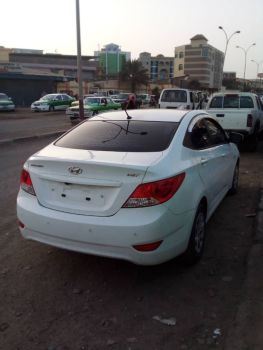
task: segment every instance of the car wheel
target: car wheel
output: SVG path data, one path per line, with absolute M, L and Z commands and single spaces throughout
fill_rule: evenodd
M 239 173 L 239 163 L 237 163 L 235 167 L 232 181 L 232 185 L 229 191 L 228 190 L 228 194 L 232 195 L 236 194 L 238 189 Z
M 51 111 L 49 112 L 54 111 L 54 106 L 49 106 L 49 111 Z
M 254 135 L 248 136 L 248 138 L 246 140 L 246 147 L 247 151 L 251 152 L 255 152 L 257 150 L 258 144 L 258 137 L 257 130 L 254 130 L 256 131 L 252 134 Z
M 191 265 L 197 262 L 202 257 L 204 249 L 205 238 L 206 234 L 206 211 L 204 205 L 200 203 L 196 212 L 188 245 L 187 249 L 184 254 L 183 252 L 182 259 L 183 263 L 186 265 Z

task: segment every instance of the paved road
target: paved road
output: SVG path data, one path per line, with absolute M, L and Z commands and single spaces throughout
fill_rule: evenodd
M 21 137 L 33 137 L 42 134 L 53 132 L 58 132 L 66 130 L 70 128 L 71 124 L 68 117 L 66 116 L 65 111 L 47 112 L 35 113 L 30 111 L 30 109 L 22 108 L 14 112 L 0 112 L 0 142 L 3 141 Z
M 125 262 L 94 257 L 60 250 L 36 243 L 23 240 L 18 232 L 15 208 L 15 200 L 19 185 L 19 176 L 22 165 L 28 156 L 52 140 L 52 138 L 45 138 L 13 143 L 2 143 L 0 150 L 2 169 L 0 173 L 0 209 L 2 218 L 0 224 L 0 342 L 0 349 L 17 349 L 21 350 L 36 349 L 54 350 L 79 349 L 169 349 L 224 349 L 226 342 L 232 335 L 232 329 L 240 301 L 246 270 L 247 256 L 253 240 L 253 233 L 260 181 L 263 173 L 262 146 L 259 152 L 253 154 L 245 153 L 241 154 L 241 168 L 240 191 L 236 196 L 226 198 L 213 216 L 208 226 L 208 235 L 205 256 L 201 263 L 191 268 L 186 269 L 176 260 L 157 267 L 139 267 Z M 169 326 L 159 321 L 165 320 L 176 321 L 175 325 Z

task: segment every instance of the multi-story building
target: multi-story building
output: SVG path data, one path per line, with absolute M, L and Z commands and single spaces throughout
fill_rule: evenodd
M 107 45 L 106 45 L 99 51 L 95 51 L 94 54 L 99 62 L 99 65 L 102 71 L 105 75 L 107 77 L 111 76 L 116 76 L 121 71 L 123 66 L 125 62 L 131 60 L 131 53 L 122 51 L 121 50 L 120 46 L 112 43 Z
M 142 52 L 139 56 L 139 60 L 147 71 L 150 81 L 153 82 L 163 81 L 170 82 L 174 75 L 174 57 L 166 57 L 160 54 L 154 57 L 150 55 L 152 54 L 147 52 Z
M 208 41 L 201 33 L 191 38 L 191 43 L 188 45 L 184 45 L 175 47 L 174 72 L 174 80 L 176 85 L 181 86 L 182 80 L 188 79 L 188 81 L 199 81 L 201 88 L 216 89 L 221 88 L 223 73 L 223 66 L 224 56 L 223 52 L 208 44 Z

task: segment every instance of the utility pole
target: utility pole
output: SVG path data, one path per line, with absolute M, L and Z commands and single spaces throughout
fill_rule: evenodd
M 81 42 L 80 23 L 80 19 L 79 4 L 79 0 L 76 0 L 76 17 L 77 37 L 77 57 L 78 77 L 78 91 L 79 109 L 79 113 L 80 119 L 84 119 L 83 97 L 83 88 L 82 69 L 81 49 Z

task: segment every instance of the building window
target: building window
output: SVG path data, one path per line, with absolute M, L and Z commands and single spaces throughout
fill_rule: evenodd
M 178 54 L 176 52 L 175 54 L 175 58 L 178 58 Z
M 179 64 L 178 68 L 179 72 L 181 70 L 183 70 L 183 64 Z
M 203 47 L 202 50 L 202 57 L 208 57 L 209 55 L 209 51 L 208 47 Z
M 183 58 L 184 57 L 184 53 L 182 52 L 179 53 L 179 58 Z

